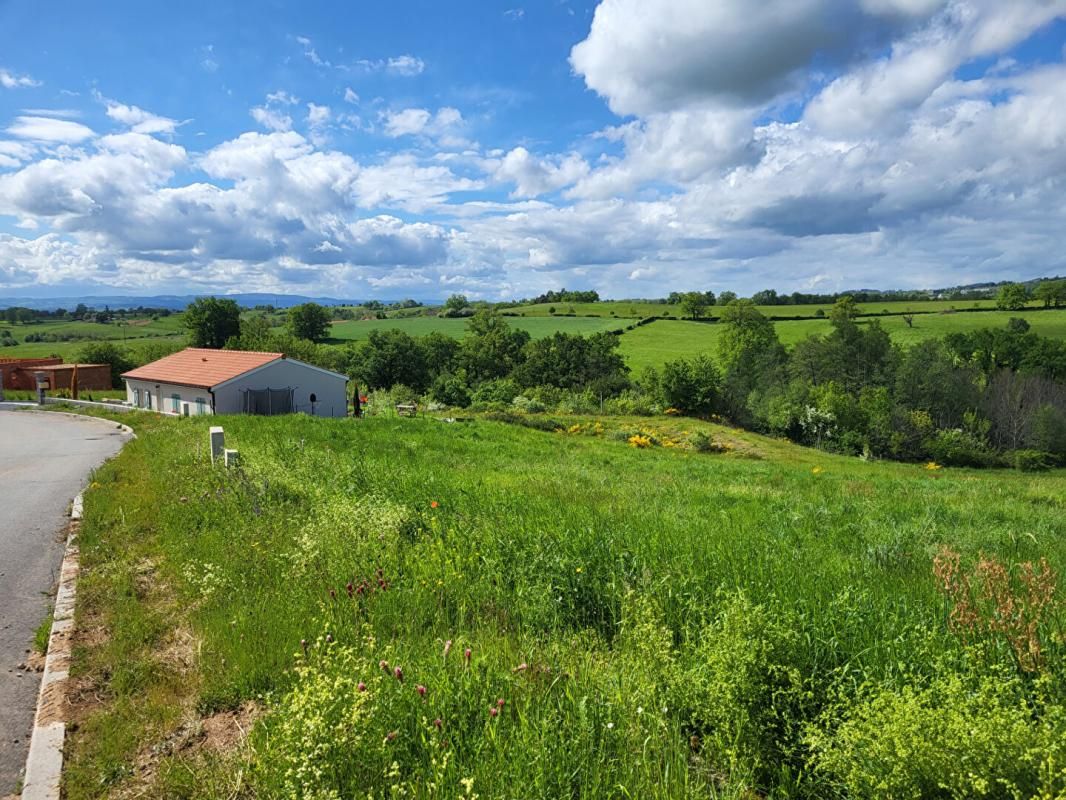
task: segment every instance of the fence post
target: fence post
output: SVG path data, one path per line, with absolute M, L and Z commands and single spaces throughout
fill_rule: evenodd
M 209 442 L 211 458 L 212 464 L 223 456 L 225 441 L 224 429 L 220 426 L 212 426 L 209 431 Z

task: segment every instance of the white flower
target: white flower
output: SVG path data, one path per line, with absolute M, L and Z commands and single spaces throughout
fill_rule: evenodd
M 644 707 L 638 707 L 637 710 L 637 714 L 643 714 L 644 709 L 642 708 Z
M 613 729 L 614 725 L 614 723 L 612 722 L 608 722 L 606 727 L 607 727 L 608 730 Z

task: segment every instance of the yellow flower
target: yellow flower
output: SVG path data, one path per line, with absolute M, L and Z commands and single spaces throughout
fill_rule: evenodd
M 628 442 L 631 446 L 640 449 L 653 447 L 653 443 L 649 435 L 635 434 L 633 436 L 629 437 Z
M 579 567 L 576 568 L 576 573 L 582 573 L 583 569 L 583 568 L 579 566 Z
M 925 466 L 926 471 L 935 471 L 940 470 L 943 466 L 933 461 L 929 461 Z
M 816 475 L 821 473 L 823 471 L 822 467 L 818 466 L 816 466 L 812 469 L 812 473 Z

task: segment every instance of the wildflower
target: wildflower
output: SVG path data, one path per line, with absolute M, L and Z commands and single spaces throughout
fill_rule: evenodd
M 436 718 L 433 723 L 434 725 L 438 730 L 442 728 L 442 721 L 440 718 Z
M 513 671 L 516 672 L 522 672 L 528 669 L 528 664 L 525 662 L 520 663 Z
M 388 733 L 386 737 L 386 742 L 391 742 L 396 739 L 398 735 L 398 731 L 395 730 Z
M 502 697 L 497 700 L 497 707 L 501 708 L 505 705 L 505 701 Z
M 402 683 L 403 681 L 403 672 L 401 666 L 396 666 L 394 669 L 394 675 L 397 680 Z
M 928 471 L 935 471 L 939 470 L 943 467 L 934 461 L 931 461 L 926 464 L 924 468 Z
M 579 567 L 576 568 L 576 573 L 581 573 L 583 572 L 583 568 L 579 566 Z
M 452 648 L 453 644 L 452 640 L 446 640 L 444 644 L 444 656 L 446 659 Z
M 642 706 L 638 706 L 636 713 L 639 715 L 643 714 L 644 710 Z
M 613 722 L 609 722 L 605 725 L 608 730 L 612 730 L 614 728 L 614 724 Z
M 822 467 L 818 466 L 816 466 L 811 470 L 813 475 L 814 473 L 815 475 L 819 474 L 823 471 Z
M 498 716 L 498 708 L 494 706 L 490 707 L 489 712 L 490 716 L 494 718 Z
M 301 639 L 300 644 L 303 651 L 305 655 L 306 655 L 308 648 L 308 644 L 306 640 L 307 639 Z
M 349 598 L 353 597 L 354 591 L 354 585 L 349 581 L 346 585 L 346 591 Z
M 327 633 L 325 640 L 328 643 L 332 643 L 333 639 L 332 634 Z
M 380 660 L 379 663 L 379 668 L 383 670 L 384 671 L 388 671 L 389 667 L 388 661 L 384 660 Z
M 427 691 L 425 685 L 417 685 L 416 690 L 420 696 L 424 697 Z
M 464 660 L 468 666 L 472 655 L 472 651 L 470 647 L 467 647 L 464 651 Z
M 335 590 L 331 588 L 329 591 L 329 596 L 331 600 L 335 600 L 336 598 L 336 594 Z
M 360 681 L 357 686 L 357 690 L 360 692 L 365 692 L 366 690 L 366 685 L 364 682 Z
M 430 503 L 430 508 L 435 509 L 439 507 L 439 502 L 435 500 Z

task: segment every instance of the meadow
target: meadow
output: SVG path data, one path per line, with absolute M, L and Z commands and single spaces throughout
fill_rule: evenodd
M 963 333 L 986 327 L 1004 327 L 1010 318 L 1019 317 L 1029 321 L 1032 332 L 1055 339 L 1066 339 L 1066 310 L 1031 310 L 1022 312 L 998 311 L 943 313 L 914 316 L 912 326 L 907 325 L 902 315 L 875 318 L 897 344 L 908 346 L 927 338 L 940 337 L 953 332 Z M 661 366 L 664 362 L 682 357 L 688 358 L 704 352 L 714 356 L 721 327 L 714 323 L 673 320 L 659 320 L 625 332 L 621 338 L 620 351 L 635 374 L 647 366 Z M 827 334 L 832 328 L 828 319 L 811 319 L 810 321 L 786 320 L 774 322 L 779 338 L 787 346 L 810 336 Z M 863 325 L 872 322 L 871 318 L 859 318 L 856 323 Z
M 67 752 L 66 796 L 251 797 L 669 798 L 722 797 L 1054 797 L 1066 792 L 1066 640 L 1050 603 L 1066 560 L 1066 471 L 1030 474 L 876 462 L 835 456 L 696 420 L 616 418 L 397 419 L 225 418 L 227 446 L 240 448 L 242 469 L 228 472 L 207 462 L 206 429 L 217 420 L 169 419 L 139 413 L 121 416 L 140 436 L 94 476 L 85 504 L 74 663 L 75 719 Z M 992 564 L 1014 577 L 994 585 L 1016 598 L 1027 627 L 960 625 L 949 589 L 970 574 L 976 598 Z
M 120 324 L 116 322 L 104 323 L 80 321 L 37 321 L 26 324 L 21 323 L 13 325 L 6 322 L 0 322 L 0 332 L 7 330 L 19 344 L 0 348 L 0 357 L 32 358 L 37 357 L 59 356 L 70 361 L 87 341 L 107 340 L 136 347 L 146 341 L 175 341 L 184 338 L 182 314 L 173 314 L 156 320 L 148 318 L 133 320 Z M 68 341 L 25 342 L 27 335 L 69 337 Z
M 468 321 L 462 318 L 422 317 L 361 320 L 333 322 L 328 343 L 339 344 L 365 340 L 373 330 L 395 329 L 402 330 L 412 336 L 421 336 L 438 332 L 457 338 L 465 336 Z M 625 322 L 614 320 L 601 320 L 579 317 L 536 317 L 526 318 L 506 317 L 508 324 L 517 329 L 528 331 L 533 339 L 543 338 L 557 332 L 583 335 L 621 328 Z
M 505 309 L 506 313 L 528 316 L 552 316 L 551 309 L 555 308 L 555 315 L 574 314 L 581 316 L 631 318 L 662 317 L 672 316 L 682 320 L 684 313 L 680 305 L 637 301 L 608 301 L 592 303 L 558 303 L 528 304 Z M 966 301 L 956 300 L 892 301 L 876 303 L 859 303 L 864 313 L 877 314 L 933 313 L 996 308 L 995 299 Z M 771 305 L 756 306 L 763 315 L 771 318 L 816 317 L 829 314 L 833 306 L 829 304 Z M 717 318 L 722 307 L 711 306 L 706 309 L 705 316 L 709 318 Z M 1038 304 L 1033 302 L 1029 305 L 1035 308 Z

